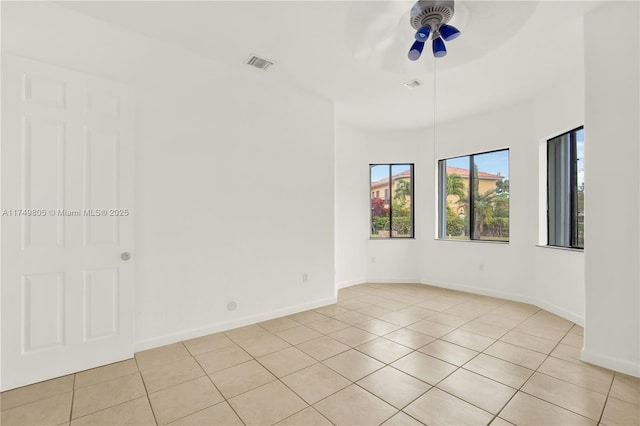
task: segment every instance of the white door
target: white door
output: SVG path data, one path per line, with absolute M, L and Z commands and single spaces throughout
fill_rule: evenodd
M 123 261 L 123 253 L 133 253 L 133 96 L 126 87 L 80 73 L 13 56 L 2 55 L 1 188 L 0 194 L 1 226 L 1 389 L 5 390 L 128 358 L 133 355 L 133 259 Z

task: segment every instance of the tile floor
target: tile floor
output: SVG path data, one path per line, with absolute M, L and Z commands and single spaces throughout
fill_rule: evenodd
M 1 396 L 1 425 L 332 425 L 574 425 L 639 425 L 640 380 L 578 361 L 582 340 L 582 327 L 530 305 L 420 285 L 368 284 L 341 290 L 337 304 L 233 330 L 141 352 L 129 360 L 5 392 Z

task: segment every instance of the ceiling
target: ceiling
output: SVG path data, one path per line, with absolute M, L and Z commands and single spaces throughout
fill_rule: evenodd
M 232 67 L 246 67 L 245 61 L 254 53 L 277 63 L 266 72 L 275 80 L 298 87 L 334 101 L 339 118 L 358 126 L 375 129 L 410 128 L 424 127 L 432 123 L 435 87 L 437 122 L 454 119 L 530 99 L 541 89 L 550 87 L 583 67 L 583 42 L 582 15 L 602 2 L 590 1 L 466 1 L 456 1 L 456 14 L 451 22 L 463 32 L 459 38 L 447 44 L 449 53 L 445 58 L 434 59 L 426 46 L 424 56 L 414 63 L 408 60 L 406 54 L 413 40 L 414 31 L 409 24 L 409 11 L 414 1 L 108 1 L 56 2 L 61 5 L 87 15 L 172 44 Z M 415 89 L 408 89 L 402 84 L 416 78 L 425 84 Z

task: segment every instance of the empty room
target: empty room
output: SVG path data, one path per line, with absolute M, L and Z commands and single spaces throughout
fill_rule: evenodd
M 273 1 L 96 1 L 0 1 L 1 86 L 0 207 L 0 425 L 365 425 L 640 425 L 640 3 L 636 1 L 323 0 Z

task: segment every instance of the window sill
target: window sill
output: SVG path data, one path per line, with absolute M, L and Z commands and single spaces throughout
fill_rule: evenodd
M 375 238 L 369 237 L 369 240 L 372 241 L 387 241 L 396 240 L 405 241 L 410 240 L 412 241 L 417 239 L 414 237 L 403 237 L 383 238 Z
M 433 240 L 438 241 L 456 242 L 469 243 L 482 243 L 495 244 L 508 245 L 510 241 L 499 241 L 485 240 L 457 239 L 448 239 L 436 238 Z
M 584 253 L 584 249 L 579 248 L 563 247 L 559 246 L 541 245 L 536 245 L 536 247 L 541 248 L 556 250 L 574 252 L 580 253 Z

